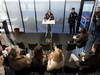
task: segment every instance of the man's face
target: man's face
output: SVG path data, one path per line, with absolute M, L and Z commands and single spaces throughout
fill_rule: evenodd
M 100 8 L 96 8 L 96 12 L 100 11 Z
M 74 8 L 73 10 L 72 8 L 71 12 L 75 12 Z

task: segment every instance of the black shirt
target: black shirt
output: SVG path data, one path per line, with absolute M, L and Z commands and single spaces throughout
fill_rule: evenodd
M 76 19 L 77 21 L 78 14 L 75 12 L 71 12 L 68 19 L 68 23 L 71 24 L 75 23 Z

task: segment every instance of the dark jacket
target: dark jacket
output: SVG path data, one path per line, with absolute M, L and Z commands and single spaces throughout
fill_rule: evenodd
M 85 61 L 80 64 L 86 66 L 87 66 L 95 69 L 100 68 L 100 56 L 96 55 L 90 55 L 90 57 L 89 55 L 87 59 L 85 59 Z
M 13 69 L 12 71 L 9 67 L 5 67 L 5 75 L 15 75 Z
M 78 15 L 76 12 L 71 12 L 68 19 L 68 23 L 71 24 L 75 24 L 76 19 L 77 21 Z
M 77 35 L 77 39 L 78 37 L 77 41 L 79 42 L 83 41 L 87 41 L 88 39 L 88 33 L 83 33 L 85 34 L 81 33 L 79 34 L 81 35 Z

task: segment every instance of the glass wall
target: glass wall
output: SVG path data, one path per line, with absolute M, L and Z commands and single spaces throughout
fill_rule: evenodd
M 38 32 L 46 32 L 46 25 L 43 25 L 42 22 L 44 16 L 47 11 L 48 11 L 49 7 L 49 1 L 50 3 L 50 7 L 52 12 L 54 15 L 56 23 L 57 24 L 53 25 L 52 29 L 53 33 L 62 33 L 62 31 L 64 31 L 64 33 L 69 33 L 69 30 L 68 19 L 71 8 L 73 7 L 75 8 L 77 13 L 79 13 L 80 6 L 81 0 L 66 0 L 66 5 L 65 14 L 64 13 L 65 4 L 65 0 L 50 0 L 50 1 L 49 0 L 5 0 L 6 2 L 8 11 L 10 18 L 13 29 L 14 31 L 14 28 L 20 28 L 21 31 L 24 31 L 24 29 L 22 21 L 23 19 L 25 27 L 25 32 L 36 32 L 36 25 L 37 27 Z M 1 4 L 3 5 L 3 7 L 1 7 L 0 8 L 1 13 L 0 14 L 0 18 L 1 16 L 4 17 L 6 16 L 7 17 L 5 12 L 5 8 L 4 6 L 6 5 L 4 5 L 1 3 L 0 3 L 0 6 L 1 6 Z M 64 29 L 65 30 L 61 30 L 63 29 L 63 26 L 64 14 L 65 16 Z M 1 0 L 0 1 L 1 2 L 4 2 L 4 0 Z M 36 22 L 37 20 L 37 25 L 35 24 Z M 20 5 L 19 6 L 19 1 L 20 1 Z M 21 5 L 21 9 L 20 11 L 20 7 Z M 21 16 L 21 12 L 22 10 L 22 14 Z M 34 1 L 35 1 L 35 4 L 34 3 Z M 36 9 L 36 14 L 35 12 Z M 34 6 L 34 5 L 35 5 L 35 8 Z
M 25 32 L 35 32 L 36 30 L 35 19 L 34 6 L 34 0 L 20 0 L 21 4 L 21 7 L 24 21 L 25 27 Z
M 19 4 L 18 0 L 5 0 L 7 5 L 7 7 L 9 14 L 12 25 L 14 31 L 14 28 L 20 28 L 21 31 L 23 31 L 23 26 L 20 12 Z
M 100 7 L 100 0 L 97 0 L 97 7 Z
M 8 19 L 7 16 L 6 10 L 5 7 L 4 0 L 0 0 L 0 20 L 4 20 Z
M 53 12 L 55 19 L 56 23 L 57 24 L 53 25 L 53 33 L 61 33 L 62 32 L 63 22 L 64 10 L 64 6 L 65 0 L 51 0 L 51 11 Z
M 13 31 L 11 29 L 11 26 L 10 26 L 7 14 L 7 11 L 5 5 L 4 0 L 0 0 L 0 27 L 2 27 L 2 21 L 6 20 L 7 22 L 9 31 Z
M 36 7 L 37 20 L 38 32 L 46 32 L 46 25 L 42 24 L 42 21 L 46 12 L 48 11 L 49 7 L 49 0 L 35 0 L 36 6 Z
M 81 0 L 66 0 L 66 8 L 65 12 L 66 10 L 65 18 L 64 31 L 64 32 L 69 33 L 69 29 L 68 18 L 71 11 L 71 8 L 75 8 L 76 12 L 79 13 L 80 6 L 81 2 Z

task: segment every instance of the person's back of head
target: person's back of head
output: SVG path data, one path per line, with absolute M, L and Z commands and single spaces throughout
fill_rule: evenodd
M 12 58 L 16 58 L 17 54 L 16 56 L 16 50 L 13 48 L 12 48 L 9 54 L 10 57 Z
M 42 46 L 39 45 L 35 47 L 34 50 L 34 58 L 41 61 L 43 53 L 42 50 Z
M 87 32 L 86 28 L 81 28 L 80 33 L 84 33 L 83 34 L 87 33 Z
M 85 41 L 89 40 L 88 39 L 88 34 L 89 36 L 87 29 L 86 28 L 82 28 L 80 31 L 80 39 L 84 40 Z
M 54 59 L 53 60 L 57 62 L 61 62 L 63 58 L 63 54 L 62 50 L 59 49 L 58 51 L 54 53 Z
M 56 44 L 54 47 L 54 52 L 52 54 L 53 59 L 55 62 L 59 62 L 58 63 L 62 61 L 63 57 L 63 53 L 61 49 L 57 48 Z

